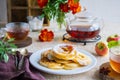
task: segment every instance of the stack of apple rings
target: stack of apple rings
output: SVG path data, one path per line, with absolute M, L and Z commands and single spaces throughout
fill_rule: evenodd
M 63 69 L 70 70 L 76 68 L 82 67 L 86 65 L 90 64 L 91 60 L 88 58 L 90 57 L 88 57 L 82 53 L 79 52 L 74 48 L 75 47 L 69 44 L 61 44 L 59 45 L 58 45 L 49 50 L 44 51 L 41 56 L 41 59 L 39 61 L 40 64 L 48 68 L 53 69 Z
M 46 50 L 48 51 L 45 51 L 42 55 L 40 60 L 39 61 L 40 64 L 46 67 L 53 69 L 62 69 L 63 68 L 62 64 L 58 63 L 53 60 L 48 59 L 49 54 L 51 54 L 51 50 Z
M 77 53 L 75 49 L 72 45 L 64 44 L 60 44 L 56 46 L 53 48 L 54 53 L 53 51 L 52 55 L 59 59 L 68 60 L 73 60 L 75 57 L 76 53 Z

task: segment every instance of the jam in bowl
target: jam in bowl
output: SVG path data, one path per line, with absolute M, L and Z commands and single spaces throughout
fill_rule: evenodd
M 85 15 L 83 16 L 80 15 L 82 14 L 75 15 L 72 19 L 70 18 L 67 19 L 66 30 L 67 33 L 73 38 L 79 39 L 82 40 L 90 39 L 94 38 L 99 35 L 101 28 L 102 26 L 103 28 L 103 22 L 101 18 L 91 16 L 87 16 L 86 17 L 86 12 L 84 12 Z

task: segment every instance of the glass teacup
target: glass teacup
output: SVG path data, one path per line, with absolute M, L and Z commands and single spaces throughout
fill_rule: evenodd
M 114 46 L 116 47 L 112 47 L 110 50 L 110 65 L 115 72 L 120 73 L 120 46 Z
M 29 24 L 24 22 L 12 22 L 7 24 L 6 23 L 6 28 L 5 29 L 7 36 L 8 39 L 13 38 L 16 40 L 14 41 L 19 41 L 24 40 L 28 37 L 29 29 Z

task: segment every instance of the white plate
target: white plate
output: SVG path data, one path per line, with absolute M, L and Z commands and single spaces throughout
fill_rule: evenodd
M 36 52 L 31 55 L 29 59 L 31 64 L 36 68 L 39 70 L 40 70 L 47 73 L 61 75 L 69 75 L 81 73 L 91 70 L 96 64 L 97 62 L 96 58 L 90 53 L 84 50 L 79 49 L 79 51 L 83 53 L 89 57 L 90 57 L 91 61 L 91 64 L 88 65 L 83 67 L 78 68 L 71 70 L 55 70 L 47 68 L 39 64 L 38 61 L 39 61 L 41 57 L 41 53 L 47 50 L 52 49 L 50 48 L 45 48 L 47 49 L 43 49 Z

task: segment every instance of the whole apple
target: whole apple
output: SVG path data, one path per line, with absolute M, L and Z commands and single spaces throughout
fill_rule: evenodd
M 112 35 L 107 38 L 107 42 L 114 41 L 119 41 L 120 40 L 120 36 L 117 34 L 113 35 Z
M 102 41 L 98 42 L 95 46 L 95 50 L 98 55 L 103 56 L 107 55 L 109 51 L 109 49 L 106 42 L 103 42 Z

